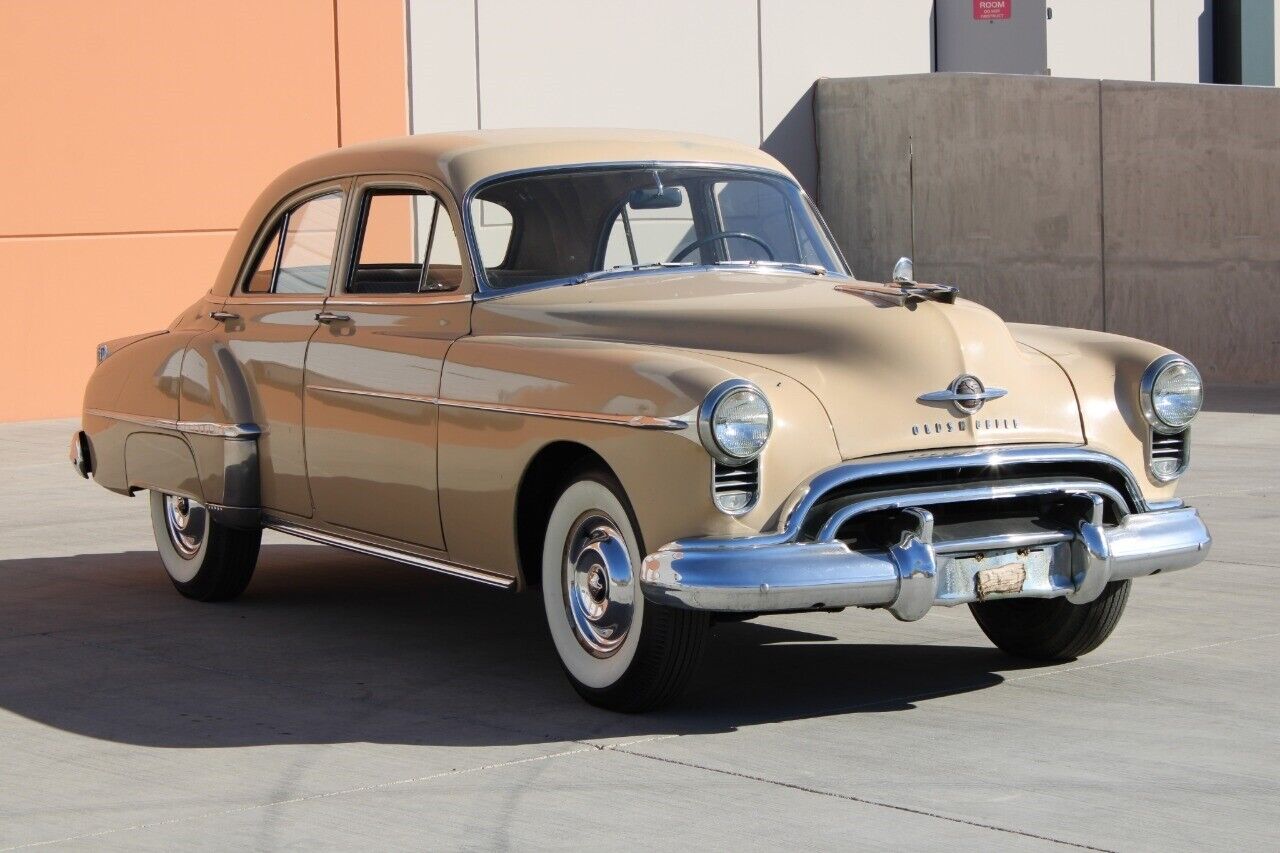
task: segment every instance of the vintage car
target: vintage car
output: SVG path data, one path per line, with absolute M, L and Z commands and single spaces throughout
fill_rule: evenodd
M 905 257 L 888 284 L 855 280 L 816 209 L 786 169 L 764 152 L 722 140 L 653 132 L 560 130 L 421 135 L 344 148 L 301 163 L 276 180 L 251 208 L 212 287 L 166 329 L 102 343 L 70 452 L 75 469 L 122 496 L 148 489 L 157 549 L 178 592 L 203 602 L 234 598 L 251 580 L 263 527 L 509 590 L 540 589 L 552 641 L 573 686 L 589 703 L 629 711 L 666 702 L 690 679 L 711 624 L 769 613 L 877 608 L 914 621 L 936 606 L 969 605 L 983 632 L 1007 653 L 1040 660 L 1070 659 L 1096 648 L 1117 626 L 1133 578 L 1192 566 L 1206 558 L 1211 539 L 1197 512 L 1173 496 L 1189 458 L 1189 426 L 1203 403 L 1201 378 L 1189 361 L 1156 345 L 1093 331 L 1010 324 L 946 286 L 915 282 Z

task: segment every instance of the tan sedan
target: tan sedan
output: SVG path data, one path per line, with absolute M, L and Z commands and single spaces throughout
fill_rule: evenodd
M 901 620 L 919 619 L 933 607 L 967 604 L 990 639 L 1009 653 L 1046 660 L 1075 657 L 1097 647 L 1117 624 L 1133 578 L 1200 563 L 1211 540 L 1197 513 L 1172 496 L 1189 459 L 1189 427 L 1203 400 L 1200 376 L 1188 361 L 1153 344 L 1096 332 L 1010 324 L 944 286 L 915 283 L 905 258 L 887 285 L 854 280 L 818 213 L 791 176 L 765 153 L 721 140 L 635 131 L 499 131 L 418 136 L 341 149 L 300 164 L 273 182 L 250 211 L 211 290 L 165 329 L 102 344 L 70 455 L 78 471 L 121 495 L 149 489 L 156 540 L 165 567 L 180 593 L 204 601 L 232 599 L 249 584 L 263 527 L 503 588 L 540 590 L 551 635 L 572 685 L 591 703 L 631 711 L 669 700 L 692 676 L 710 621 L 789 611 L 884 608 Z

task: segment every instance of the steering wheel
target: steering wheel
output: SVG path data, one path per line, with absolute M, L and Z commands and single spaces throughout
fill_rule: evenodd
M 769 262 L 776 259 L 774 253 L 767 243 L 755 235 L 745 232 L 726 232 L 715 233 L 694 241 L 680 249 L 672 255 L 671 262 L 679 262 L 693 250 L 709 243 L 724 239 L 745 239 L 758 245 L 768 257 Z

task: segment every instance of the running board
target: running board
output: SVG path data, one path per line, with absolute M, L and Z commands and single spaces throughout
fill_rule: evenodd
M 448 562 L 389 547 L 361 541 L 305 527 L 289 522 L 268 517 L 263 520 L 263 526 L 300 538 L 350 551 L 436 572 L 454 577 L 504 589 L 513 589 L 516 583 L 515 579 L 476 568 Z

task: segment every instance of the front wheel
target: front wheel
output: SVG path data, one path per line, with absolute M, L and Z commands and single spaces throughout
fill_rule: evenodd
M 970 608 L 980 628 L 995 645 L 1009 654 L 1035 660 L 1051 661 L 1070 660 L 1092 651 L 1102 644 L 1115 629 L 1124 610 L 1130 590 L 1130 580 L 1109 583 L 1098 598 L 1089 603 L 1077 605 L 1064 598 L 1038 599 L 1013 599 L 970 604 Z
M 614 478 L 600 472 L 587 472 L 573 481 L 559 496 L 548 520 L 542 558 L 542 591 L 549 631 L 572 687 L 589 703 L 612 710 L 634 712 L 654 708 L 674 698 L 688 682 L 700 658 L 709 622 L 705 613 L 673 609 L 645 601 L 637 579 L 642 552 L 626 496 Z
M 259 552 L 261 531 L 230 528 L 214 519 L 205 506 L 189 498 L 151 490 L 150 498 L 153 533 L 165 568 L 176 589 L 186 597 L 205 602 L 229 600 L 241 594 L 251 579 Z

